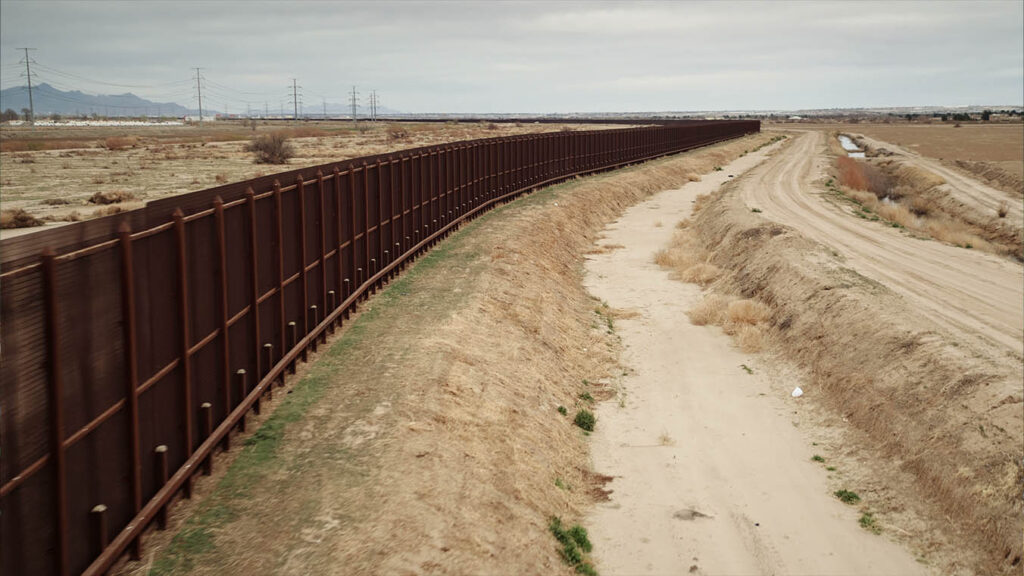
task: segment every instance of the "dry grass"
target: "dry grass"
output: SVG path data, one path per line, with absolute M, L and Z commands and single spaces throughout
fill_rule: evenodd
M 115 190 L 111 191 L 98 191 L 88 198 L 88 202 L 92 204 L 105 205 L 116 204 L 131 201 L 136 199 L 136 195 L 132 192 L 123 190 Z
M 721 325 L 725 323 L 727 317 L 729 304 L 735 299 L 726 295 L 715 293 L 709 293 L 704 296 L 701 302 L 691 309 L 688 313 L 689 318 L 694 325 L 702 326 L 707 325 Z
M 726 317 L 728 324 L 739 327 L 745 325 L 750 326 L 759 324 L 767 321 L 771 318 L 771 313 L 768 307 L 762 303 L 751 299 L 743 299 L 730 302 L 727 308 Z
M 1021 231 L 999 220 L 991 214 L 985 215 L 953 199 L 944 187 L 946 181 L 940 176 L 916 166 L 889 160 L 878 161 L 874 164 L 840 156 L 837 160 L 837 176 L 843 187 L 843 193 L 870 213 L 874 213 L 882 219 L 906 229 L 925 234 L 939 241 L 959 246 L 1017 258 L 1024 261 Z
M 129 202 L 121 204 L 113 204 L 101 207 L 95 210 L 91 213 L 91 217 L 93 218 L 111 215 L 129 211 L 143 206 L 143 203 L 139 202 Z
M 19 228 L 34 227 L 43 225 L 43 221 L 31 215 L 23 209 L 8 209 L 0 210 L 0 229 L 12 229 Z
M 113 151 L 122 150 L 138 145 L 138 139 L 133 137 L 121 137 L 113 136 L 105 139 L 103 145 L 105 149 Z

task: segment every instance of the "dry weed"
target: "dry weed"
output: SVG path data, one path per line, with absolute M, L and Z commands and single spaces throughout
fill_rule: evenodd
M 136 199 L 136 195 L 130 191 L 118 190 L 112 191 L 99 191 L 93 194 L 87 201 L 92 204 L 105 205 L 116 204 Z
M 727 319 L 728 323 L 738 325 L 755 325 L 767 321 L 771 315 L 770 309 L 762 303 L 751 299 L 742 299 L 730 302 L 727 309 Z
M 723 324 L 726 318 L 729 305 L 732 302 L 733 298 L 721 294 L 711 293 L 705 295 L 702 301 L 687 313 L 692 323 L 699 326 L 708 325 L 719 325 Z
M 742 325 L 733 335 L 734 341 L 739 349 L 746 353 L 755 353 L 762 352 L 767 345 L 767 338 L 764 330 L 761 326 L 755 325 Z
M 16 209 L 7 209 L 0 211 L 0 229 L 8 229 L 34 227 L 43 225 L 43 221 L 30 214 L 20 207 Z

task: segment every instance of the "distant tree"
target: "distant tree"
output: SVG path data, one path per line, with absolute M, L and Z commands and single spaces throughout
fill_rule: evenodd
M 30 121 L 31 119 L 31 113 L 30 109 L 26 108 L 22 108 L 21 111 L 24 120 L 26 121 Z
M 52 113 L 50 116 L 51 121 L 55 122 L 59 122 L 62 118 L 62 116 L 58 113 Z
M 987 109 L 982 112 L 982 113 L 981 117 L 983 121 L 989 121 L 992 113 L 992 111 Z
M 7 122 L 13 121 L 18 119 L 18 115 L 12 108 L 8 108 L 0 114 L 0 120 Z

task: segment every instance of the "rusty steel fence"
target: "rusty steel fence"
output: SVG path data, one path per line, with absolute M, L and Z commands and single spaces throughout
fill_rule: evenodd
M 638 128 L 534 134 L 451 143 L 298 170 L 153 202 L 140 210 L 9 239 L 0 244 L 0 275 L 2 359 L 0 366 L 0 571 L 5 575 L 104 573 L 124 554 L 139 558 L 142 534 L 150 525 L 165 526 L 168 504 L 179 494 L 189 498 L 195 474 L 209 474 L 215 450 L 229 450 L 234 430 L 245 430 L 247 415 L 294 371 L 294 366 L 341 324 L 361 301 L 461 223 L 524 192 L 579 175 L 611 169 L 759 131 L 758 121 L 707 121 Z

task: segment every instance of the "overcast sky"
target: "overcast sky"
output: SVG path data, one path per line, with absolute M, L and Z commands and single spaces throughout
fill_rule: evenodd
M 297 77 L 307 109 L 319 110 L 322 98 L 342 104 L 354 83 L 364 100 L 370 89 L 377 89 L 383 106 L 405 112 L 561 112 L 771 109 L 937 105 L 1022 104 L 1024 100 L 1024 2 L 769 2 L 583 3 L 293 2 L 189 1 L 76 2 L 2 0 L 0 8 L 0 86 L 24 85 L 17 47 L 31 46 L 39 81 L 93 93 L 132 92 L 149 99 L 195 106 L 192 66 L 204 67 L 204 104 L 221 109 L 226 104 L 236 111 L 290 102 L 290 80 Z

